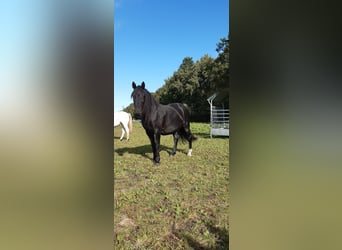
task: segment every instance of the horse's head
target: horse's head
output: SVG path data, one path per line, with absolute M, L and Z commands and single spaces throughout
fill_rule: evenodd
M 138 87 L 134 81 L 133 80 L 132 85 L 133 91 L 131 95 L 132 99 L 133 97 L 134 107 L 134 117 L 136 118 L 140 118 L 144 113 L 144 105 L 147 98 L 147 92 L 145 89 L 145 84 L 143 81 L 142 84 L 139 86 Z

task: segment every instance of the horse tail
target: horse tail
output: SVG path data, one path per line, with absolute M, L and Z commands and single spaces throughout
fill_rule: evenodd
M 197 140 L 197 137 L 196 137 L 191 133 L 190 132 L 191 136 L 191 140 L 193 141 Z
M 184 143 L 188 140 L 188 137 L 184 129 L 185 128 L 183 128 L 179 130 L 178 133 L 183 144 Z
M 193 134 L 191 134 L 192 138 L 192 142 L 193 141 L 197 140 L 197 136 L 196 138 Z
M 132 133 L 133 126 L 132 121 L 132 117 L 130 113 L 129 114 L 129 120 L 128 125 L 130 133 Z
M 190 132 L 190 128 L 187 129 L 189 129 L 189 134 L 187 134 L 185 130 L 186 129 L 181 129 L 179 133 L 180 135 L 180 139 L 181 137 L 182 142 L 188 140 L 189 135 L 190 133 L 191 140 L 194 141 L 198 139 Z M 191 110 L 191 109 L 186 103 L 182 103 L 185 109 L 183 110 L 187 112 L 186 113 L 185 118 L 189 120 L 187 121 L 190 122 Z
M 197 140 L 197 139 L 189 130 L 188 134 L 183 127 L 182 129 L 179 130 L 178 133 L 182 142 L 183 143 L 187 142 L 189 139 L 189 135 L 191 139 L 191 141 L 193 141 Z

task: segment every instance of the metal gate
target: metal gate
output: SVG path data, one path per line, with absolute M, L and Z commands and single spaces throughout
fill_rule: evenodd
M 213 100 L 216 98 L 217 94 L 216 92 L 215 94 L 208 98 L 207 100 L 210 105 L 210 137 L 212 138 L 213 135 L 222 136 L 228 136 L 229 138 L 229 109 L 227 109 L 219 108 L 213 105 Z

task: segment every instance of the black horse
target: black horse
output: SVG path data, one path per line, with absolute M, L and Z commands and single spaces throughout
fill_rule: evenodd
M 160 143 L 160 135 L 166 135 L 173 134 L 174 142 L 173 150 L 170 153 L 170 157 L 176 154 L 178 140 L 180 137 L 183 141 L 187 140 L 189 143 L 189 147 L 188 156 L 191 156 L 192 150 L 192 143 L 196 138 L 191 134 L 189 119 L 190 113 L 187 107 L 180 103 L 173 103 L 166 105 L 159 104 L 145 88 L 145 83 L 142 82 L 141 86 L 137 86 L 134 81 L 132 83 L 133 91 L 131 97 L 133 97 L 134 105 L 134 117 L 141 119 L 142 124 L 151 142 L 153 153 L 153 161 L 155 165 L 159 165 L 160 159 L 159 151 Z

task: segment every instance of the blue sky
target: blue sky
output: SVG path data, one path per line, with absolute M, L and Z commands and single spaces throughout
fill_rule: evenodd
M 145 80 L 147 90 L 154 92 L 164 84 L 166 79 L 174 74 L 185 57 L 192 57 L 195 62 L 206 54 L 216 58 L 216 45 L 222 37 L 227 37 L 229 29 L 229 2 L 225 0 L 174 0 L 170 1 L 162 0 L 114 0 L 114 7 L 114 110 L 118 111 L 132 102 L 130 95 L 132 91 L 131 84 L 133 80 L 138 84 Z

